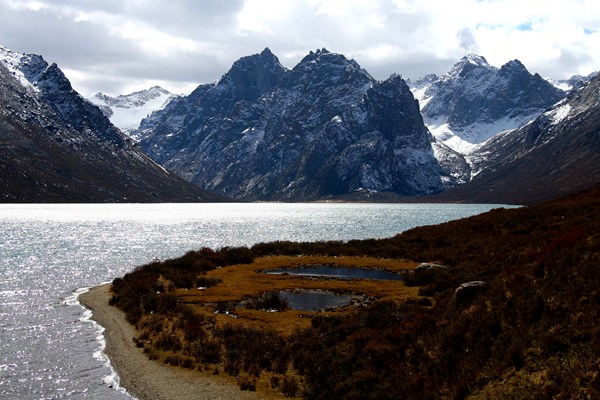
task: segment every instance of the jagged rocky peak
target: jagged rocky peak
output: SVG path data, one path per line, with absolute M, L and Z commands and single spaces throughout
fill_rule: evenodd
M 240 59 L 226 76 L 232 78 L 212 86 L 204 86 L 161 111 L 145 124 L 145 137 L 140 143 L 150 156 L 170 170 L 205 189 L 238 199 L 261 200 L 311 200 L 363 190 L 393 192 L 404 195 L 429 193 L 442 190 L 438 164 L 431 149 L 431 137 L 423 124 L 417 103 L 400 75 L 378 83 L 354 61 L 321 48 L 310 53 L 291 70 L 285 72 L 279 84 L 262 96 L 249 100 L 244 82 L 233 84 L 237 75 L 252 70 L 260 61 L 260 54 Z
M 261 53 L 243 57 L 236 61 L 231 68 L 221 79 L 218 84 L 220 87 L 235 87 L 240 100 L 246 100 L 251 101 L 256 99 L 264 93 L 277 85 L 287 70 L 283 67 L 276 56 L 271 52 L 269 48 L 265 48 Z
M 325 48 L 321 49 L 317 49 L 316 51 L 310 51 L 301 61 L 294 69 L 309 64 L 319 64 L 342 65 L 351 65 L 360 69 L 360 66 L 352 59 L 347 59 L 344 55 L 337 53 L 333 53 L 329 51 Z
M 473 53 L 469 53 L 461 59 L 461 62 L 480 66 L 489 67 L 490 67 L 490 65 L 487 61 L 485 57 Z
M 316 51 L 312 51 L 312 49 L 301 61 L 301 63 L 308 62 L 313 62 L 318 60 L 322 55 L 324 56 L 328 54 L 332 54 L 325 48 L 321 49 L 317 49 Z
M 464 56 L 460 61 L 456 63 L 446 75 L 446 77 L 450 78 L 463 77 L 469 74 L 474 69 L 482 70 L 480 69 L 492 71 L 496 69 L 488 63 L 485 57 L 474 54 L 469 54 Z
M 501 76 L 512 76 L 527 75 L 527 76 L 531 75 L 527 69 L 522 63 L 522 62 L 517 59 L 508 62 L 501 67 L 498 73 Z
M 172 96 L 172 93 L 165 89 L 159 86 L 153 86 L 151 88 L 134 92 L 124 95 L 119 95 L 115 97 L 99 92 L 94 95 L 90 100 L 96 104 L 99 101 L 108 106 L 114 106 L 124 108 L 138 107 L 143 105 L 149 101 L 161 97 L 168 97 Z
M 353 59 L 347 59 L 344 55 L 331 52 L 324 48 L 323 49 L 312 51 L 299 62 L 284 78 L 282 85 L 287 88 L 298 87 L 302 87 L 314 92 L 325 90 L 323 88 L 343 85 L 347 87 L 353 86 L 356 89 L 365 90 L 375 82 L 374 78 Z
M 0 46 L 0 62 L 17 78 L 21 85 L 29 89 L 37 90 L 37 84 L 48 65 L 42 56 L 29 53 L 20 53 L 9 49 L 3 46 Z
M 372 128 L 380 132 L 388 139 L 395 140 L 395 137 L 401 136 L 406 138 L 411 136 L 415 139 L 410 145 L 416 147 L 425 148 L 429 147 L 433 139 L 425 128 L 422 117 L 420 113 L 418 101 L 414 99 L 409 87 L 399 74 L 392 74 L 388 79 L 376 83 L 366 92 L 366 103 L 367 111 L 371 118 L 373 124 Z

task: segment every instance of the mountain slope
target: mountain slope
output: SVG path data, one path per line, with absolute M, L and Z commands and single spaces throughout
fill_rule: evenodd
M 168 173 L 149 158 L 114 126 L 110 122 L 97 107 L 89 103 L 73 90 L 69 82 L 56 64 L 49 65 L 38 55 L 16 53 L 0 46 L 0 202 L 95 202 L 118 201 L 196 201 L 217 199 L 212 196 Z
M 172 100 L 177 96 L 158 86 L 155 86 L 149 89 L 136 92 L 126 95 L 120 95 L 115 98 L 99 92 L 88 100 L 99 107 L 112 123 L 122 131 L 128 133 L 138 128 L 142 119 L 149 116 L 152 112 L 162 109 Z M 137 140 L 136 136 L 131 139 Z
M 427 126 L 438 141 L 461 154 L 467 155 L 486 140 L 503 131 L 520 127 L 536 117 L 545 109 L 563 98 L 566 94 L 536 74 L 530 74 L 522 63 L 517 60 L 510 61 L 499 69 L 492 66 L 483 57 L 471 54 L 464 57 L 447 73 L 441 77 L 430 76 L 414 84 L 413 88 L 420 101 L 422 113 Z
M 549 109 L 529 124 L 521 128 L 499 135 L 488 142 L 472 155 L 474 169 L 481 171 L 472 182 L 452 190 L 442 196 L 444 200 L 466 199 L 478 202 L 498 201 L 512 203 L 528 203 L 552 198 L 586 188 L 600 181 L 600 112 L 600 76 L 597 76 L 582 87 L 573 91 L 561 102 Z
M 418 106 L 406 84 L 398 75 L 378 83 L 354 61 L 324 49 L 309 53 L 293 70 L 285 70 L 270 50 L 266 49 L 261 53 L 239 59 L 217 84 L 199 86 L 190 96 L 174 100 L 163 110 L 143 121 L 137 134 L 141 137 L 140 145 L 154 159 L 170 170 L 205 189 L 236 198 L 256 200 L 312 200 L 362 190 L 410 195 L 436 192 L 442 190 L 441 171 L 431 148 L 432 138 L 423 124 Z

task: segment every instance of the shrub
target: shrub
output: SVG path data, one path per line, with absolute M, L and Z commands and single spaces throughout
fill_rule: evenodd
M 256 377 L 248 375 L 249 374 L 241 374 L 237 377 L 237 381 L 238 385 L 242 391 L 256 391 L 256 384 L 257 382 Z
M 174 354 L 166 356 L 165 359 L 165 363 L 174 366 L 178 366 L 182 365 L 183 361 L 183 359 L 180 355 Z
M 178 351 L 182 349 L 182 345 L 180 340 L 175 334 L 171 333 L 166 333 L 162 332 L 158 337 L 154 343 L 154 345 L 158 350 L 173 351 Z
M 285 397 L 296 397 L 299 392 L 300 386 L 296 377 L 288 375 L 284 376 L 281 388 L 282 392 Z

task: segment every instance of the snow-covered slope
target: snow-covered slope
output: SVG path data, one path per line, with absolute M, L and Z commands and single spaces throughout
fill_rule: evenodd
M 546 110 L 532 122 L 520 128 L 497 135 L 485 143 L 471 155 L 473 169 L 479 173 L 472 181 L 449 192 L 444 200 L 466 199 L 483 202 L 496 201 L 520 204 L 540 201 L 553 198 L 582 190 L 600 181 L 600 93 L 600 76 L 597 76 L 581 86 L 569 92 L 566 98 Z
M 0 202 L 61 202 L 152 201 L 195 201 L 214 198 L 165 170 L 150 159 L 104 116 L 101 111 L 78 94 L 56 64 L 49 65 L 40 55 L 17 53 L 0 46 Z
M 594 78 L 600 73 L 596 71 L 586 76 L 578 75 L 573 75 L 570 79 L 560 80 L 548 79 L 549 82 L 559 89 L 567 92 L 575 88 L 578 88 L 586 84 Z
M 520 127 L 537 117 L 543 110 L 563 98 L 566 93 L 556 88 L 536 74 L 531 75 L 519 60 L 510 61 L 499 69 L 489 64 L 484 57 L 471 54 L 462 58 L 449 72 L 438 78 L 430 76 L 418 81 L 411 85 L 414 95 L 419 101 L 426 125 L 437 140 L 460 154 L 467 155 L 474 151 L 478 146 L 498 133 Z
M 120 95 L 115 98 L 99 92 L 88 100 L 99 107 L 110 120 L 116 126 L 124 132 L 128 134 L 139 127 L 141 121 L 155 111 L 162 109 L 172 100 L 177 96 L 158 86 L 155 86 L 149 89 L 132 93 L 127 95 Z M 131 138 L 137 141 L 139 138 L 135 137 Z

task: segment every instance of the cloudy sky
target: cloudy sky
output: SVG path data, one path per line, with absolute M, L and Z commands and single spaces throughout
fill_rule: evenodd
M 189 92 L 200 83 L 213 82 L 221 77 L 236 59 L 270 48 L 285 67 L 293 68 L 308 51 L 323 47 L 354 59 L 376 79 L 384 79 L 394 72 L 413 80 L 429 73 L 443 74 L 466 53 L 482 54 L 492 65 L 499 66 L 513 59 L 520 59 L 529 70 L 545 77 L 563 79 L 575 74 L 585 75 L 600 69 L 600 1 L 596 0 L 331 0 L 0 0 L 0 44 L 16 51 L 40 54 L 49 62 L 57 62 L 80 93 L 88 97 L 99 91 L 114 95 L 128 93 L 158 84 L 175 93 Z

